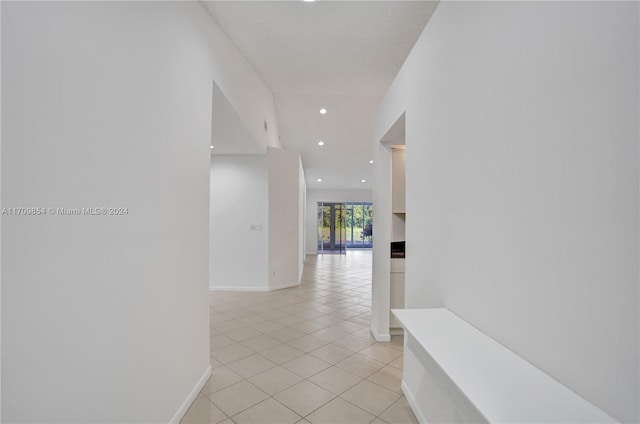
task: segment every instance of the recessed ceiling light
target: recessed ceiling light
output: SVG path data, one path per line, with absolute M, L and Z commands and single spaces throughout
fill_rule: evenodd
M 361 179 L 361 183 L 366 183 L 366 179 Z
M 315 0 L 302 0 L 305 2 L 313 2 L 317 0 Z
M 323 179 L 319 178 L 315 181 L 320 182 L 322 182 L 322 180 Z
M 320 109 L 320 114 L 324 115 L 325 113 L 326 115 L 327 111 L 325 108 L 321 108 L 323 109 Z
M 374 161 L 373 160 L 369 160 L 369 164 L 373 164 Z
M 214 149 L 214 146 L 212 145 L 209 147 L 212 149 Z
M 324 141 L 318 141 L 317 145 L 318 144 L 320 146 L 324 146 L 325 142 L 324 144 Z

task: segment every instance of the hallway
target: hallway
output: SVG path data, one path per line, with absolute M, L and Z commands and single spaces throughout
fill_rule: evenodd
M 402 370 L 402 337 L 393 337 L 391 343 L 376 343 L 369 331 L 371 296 L 371 251 L 349 251 L 347 255 L 307 256 L 301 286 L 272 292 L 212 292 L 210 301 L 211 327 L 211 357 L 212 375 L 183 419 L 181 423 L 355 423 L 416 423 L 415 419 L 400 389 Z

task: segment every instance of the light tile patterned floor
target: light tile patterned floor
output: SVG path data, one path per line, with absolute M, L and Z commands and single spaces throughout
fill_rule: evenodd
M 323 255 L 307 257 L 300 287 L 264 293 L 246 292 L 212 292 L 210 304 L 211 324 L 211 354 L 212 376 L 183 419 L 181 423 L 239 423 L 283 424 L 290 423 L 417 423 L 400 389 L 402 370 L 402 337 L 393 337 L 391 343 L 377 343 L 369 334 L 371 295 L 371 251 L 349 251 L 347 255 Z

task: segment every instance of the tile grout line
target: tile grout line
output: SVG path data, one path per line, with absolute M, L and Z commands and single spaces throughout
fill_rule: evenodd
M 227 419 L 235 422 L 234 418 L 271 399 L 278 405 L 298 418 L 295 422 L 301 421 L 321 410 L 328 412 L 326 405 L 338 398 L 351 408 L 383 421 L 380 417 L 405 396 L 394 388 L 397 377 L 397 371 L 381 375 L 377 380 L 386 383 L 388 387 L 370 379 L 385 368 L 401 371 L 397 364 L 390 365 L 400 358 L 386 349 L 379 351 L 373 346 L 383 346 L 401 354 L 403 349 L 378 343 L 369 335 L 368 326 L 371 315 L 371 255 L 359 252 L 351 256 L 306 258 L 300 286 L 271 292 L 210 292 L 210 332 L 212 340 L 216 338 L 216 347 L 211 349 L 211 361 L 215 368 L 223 367 L 239 379 L 235 383 L 219 387 L 205 398 Z M 327 393 L 330 398 L 317 404 L 310 402 L 314 409 L 303 416 L 275 397 L 301 383 L 307 383 Z M 365 387 L 349 401 L 342 396 L 364 382 L 392 395 L 386 395 L 386 400 L 396 398 L 378 414 L 371 413 L 355 401 Z M 233 391 L 217 397 L 219 402 L 212 401 L 216 394 L 244 381 L 266 398 L 254 403 L 252 399 L 242 402 L 225 400 Z M 271 387 L 268 394 L 250 380 L 277 367 L 301 380 L 290 385 L 288 380 L 282 385 L 268 383 L 269 375 L 264 376 L 261 384 L 267 389 Z M 331 368 L 351 376 L 357 381 L 343 390 L 338 378 L 336 383 L 331 382 L 336 373 L 322 377 L 330 390 L 310 380 Z M 354 374 L 349 366 L 359 364 L 355 362 L 337 366 L 357 356 L 362 358 L 364 371 L 373 366 L 374 372 Z M 296 355 L 285 361 L 273 360 L 265 352 L 276 348 L 292 349 L 283 351 L 287 356 Z M 295 364 L 302 376 L 284 365 L 305 357 L 310 359 Z M 229 417 L 221 407 L 242 408 Z M 240 374 L 244 365 L 260 371 Z M 289 399 L 293 407 L 297 407 L 296 400 Z M 322 369 L 315 371 L 316 364 L 321 364 Z M 280 371 L 274 371 L 271 377 L 279 375 Z M 306 399 L 301 405 L 309 405 Z

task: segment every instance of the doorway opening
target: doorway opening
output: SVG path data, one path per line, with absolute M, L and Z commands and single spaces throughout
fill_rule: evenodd
M 323 253 L 346 254 L 345 203 L 318 202 L 318 253 Z
M 318 253 L 346 254 L 347 249 L 362 249 L 373 248 L 373 210 L 371 202 L 318 202 Z

